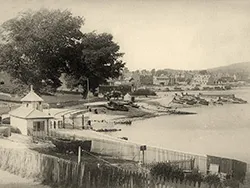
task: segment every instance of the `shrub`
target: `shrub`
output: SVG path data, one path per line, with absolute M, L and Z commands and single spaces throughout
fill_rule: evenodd
M 168 179 L 172 178 L 170 177 L 172 173 L 173 169 L 173 167 L 168 163 L 158 163 L 152 167 L 150 171 L 150 174 L 153 176 L 161 176 L 167 179 Z
M 192 173 L 186 174 L 185 179 L 191 183 L 192 181 L 195 185 L 197 181 L 199 184 L 203 181 L 203 177 L 201 173 L 197 171 L 199 170 L 195 169 L 191 172 Z
M 156 164 L 151 168 L 150 173 L 151 175 L 155 177 L 160 176 L 165 178 L 165 179 L 174 181 L 174 178 L 176 181 L 179 180 L 182 182 L 184 179 L 184 173 L 182 169 L 172 166 L 171 163 L 165 162 L 161 162 Z
M 238 188 L 239 186 L 239 181 L 234 179 L 228 179 L 224 181 L 224 185 L 227 187 L 234 188 Z
M 204 180 L 207 184 L 211 186 L 211 185 L 218 186 L 220 183 L 220 177 L 219 179 L 218 175 L 214 174 L 210 174 L 206 176 Z

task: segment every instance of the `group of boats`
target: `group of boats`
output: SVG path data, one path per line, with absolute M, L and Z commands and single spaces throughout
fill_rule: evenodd
M 187 94 L 181 93 L 181 95 L 175 94 L 174 99 L 173 97 L 172 103 L 180 104 L 185 105 L 206 105 L 206 106 L 210 104 L 219 104 L 221 105 L 229 103 L 234 104 L 244 104 L 248 102 L 244 100 L 236 97 L 235 96 L 234 94 L 204 94 L 200 93 L 197 95 L 191 94 L 185 93 Z
M 245 104 L 248 102 L 240 98 L 235 97 L 235 95 L 233 94 L 204 94 L 200 93 L 199 95 L 203 97 L 205 97 L 209 99 L 211 99 L 212 104 L 213 102 L 221 104 L 228 104 L 226 103 L 233 104 Z
M 209 105 L 209 103 L 206 99 L 202 98 L 198 95 L 199 96 L 193 95 L 191 95 L 187 93 L 186 94 L 182 93 L 180 94 L 182 95 L 175 94 L 175 95 L 172 101 L 174 103 L 185 105 Z
M 129 110 L 129 106 L 135 108 L 139 108 L 139 105 L 136 104 L 132 102 L 120 101 L 112 101 L 108 102 L 105 106 L 107 109 L 115 111 L 117 110 L 118 111 L 127 111 Z

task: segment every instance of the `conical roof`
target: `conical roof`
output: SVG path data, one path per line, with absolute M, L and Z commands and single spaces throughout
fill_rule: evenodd
M 23 102 L 40 102 L 45 101 L 35 93 L 32 86 L 31 85 L 31 90 L 30 91 L 25 97 L 20 100 Z

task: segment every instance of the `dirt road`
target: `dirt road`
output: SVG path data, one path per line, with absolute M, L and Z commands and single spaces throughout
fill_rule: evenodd
M 0 170 L 0 188 L 50 188 L 47 186 L 41 185 L 37 183 L 35 183 L 31 180 L 26 179 L 12 174 L 8 172 Z

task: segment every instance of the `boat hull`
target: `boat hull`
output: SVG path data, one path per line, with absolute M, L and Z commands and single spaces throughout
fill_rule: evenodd
M 82 150 L 89 152 L 91 151 L 91 149 L 92 141 L 90 140 L 83 140 L 85 141 L 79 140 L 62 139 L 60 138 L 52 138 L 51 141 L 56 147 L 60 152 L 72 152 L 76 154 L 78 153 L 78 150 L 79 146 L 80 146 Z

